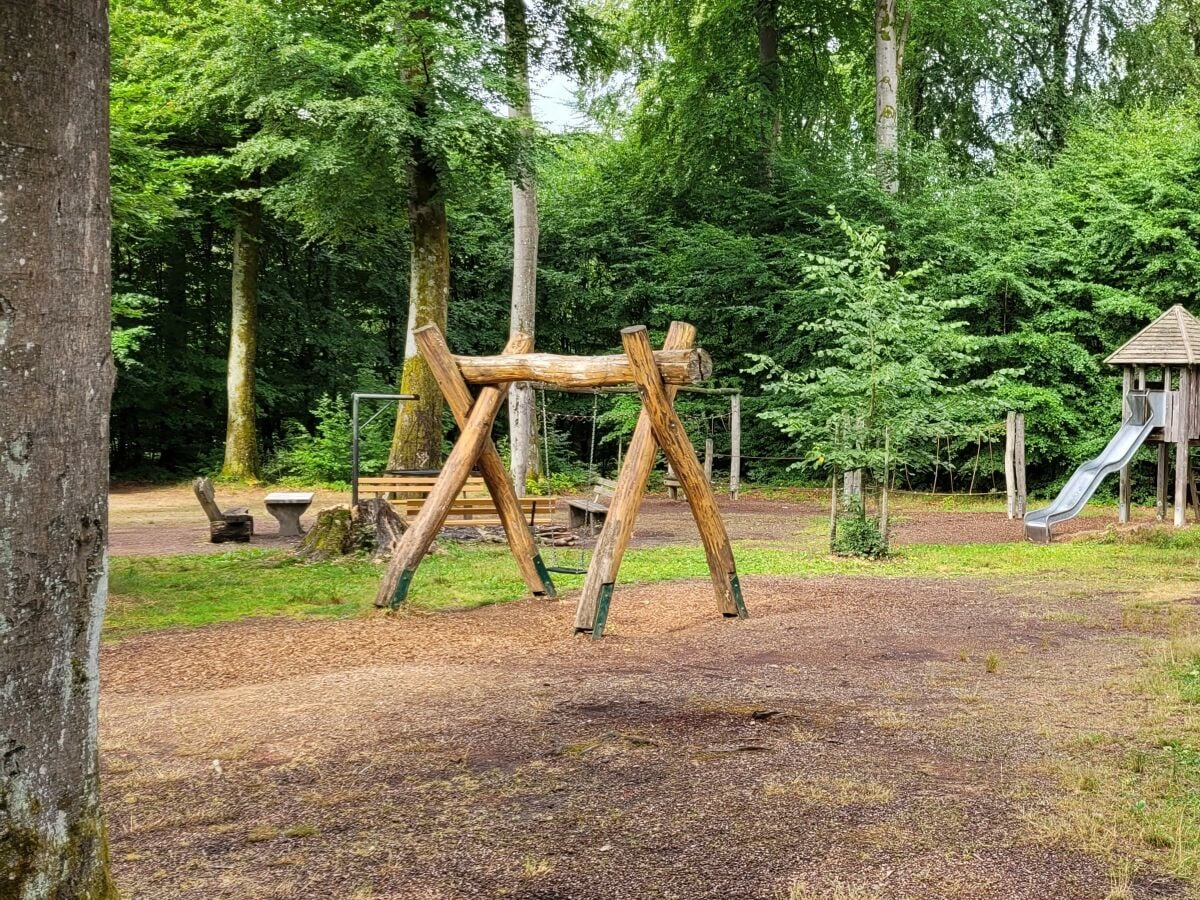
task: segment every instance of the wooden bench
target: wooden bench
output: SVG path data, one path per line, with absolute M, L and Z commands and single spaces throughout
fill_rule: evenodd
M 497 526 L 502 524 L 491 497 L 460 497 L 455 499 L 443 524 L 444 528 Z M 548 523 L 556 510 L 558 497 L 550 496 L 518 498 L 525 522 L 532 526 L 539 523 Z M 419 513 L 427 498 L 420 497 L 403 500 L 406 516 L 411 519 Z
M 359 494 L 370 494 L 378 497 L 382 495 L 393 494 L 427 496 L 437 480 L 437 475 L 424 476 L 382 476 L 360 477 L 358 481 Z M 481 476 L 472 475 L 467 480 L 461 496 L 487 496 L 487 489 Z M 395 505 L 403 505 L 408 498 L 402 496 L 391 500 Z
M 210 523 L 210 542 L 217 543 L 232 541 L 237 542 L 249 542 L 253 534 L 253 518 L 247 507 L 220 509 L 215 500 L 215 493 L 211 480 L 207 478 L 197 478 L 193 483 L 193 490 Z
M 576 528 L 593 525 L 597 523 L 603 525 L 607 515 L 608 506 L 600 500 L 611 498 L 616 488 L 616 482 L 610 479 L 597 477 L 592 482 L 593 492 L 591 497 L 572 497 L 564 498 L 564 502 L 567 507 L 569 527 Z

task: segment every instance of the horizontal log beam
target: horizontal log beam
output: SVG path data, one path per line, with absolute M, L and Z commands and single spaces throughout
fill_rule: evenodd
M 455 360 L 465 380 L 470 384 L 483 385 L 530 381 L 556 387 L 597 388 L 633 383 L 636 377 L 626 355 L 612 355 L 585 357 L 535 353 L 479 357 L 456 356 Z M 697 384 L 711 377 L 713 363 L 707 353 L 699 349 L 655 351 L 655 361 L 665 383 L 675 385 Z

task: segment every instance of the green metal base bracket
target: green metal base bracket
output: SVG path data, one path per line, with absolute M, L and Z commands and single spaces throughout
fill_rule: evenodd
M 591 635 L 592 640 L 598 640 L 602 638 L 614 588 L 613 582 L 602 585 L 597 600 L 597 607 Z
M 549 572 L 542 559 L 539 553 L 533 556 L 533 563 L 543 584 L 545 596 L 552 598 L 557 597 L 557 591 Z
M 748 618 L 748 612 L 746 608 L 740 585 L 739 579 L 737 573 L 730 573 L 730 585 L 737 612 L 737 617 L 744 619 Z
M 406 569 L 402 571 L 390 604 L 390 609 L 396 609 L 404 602 L 414 574 L 414 570 L 410 569 Z

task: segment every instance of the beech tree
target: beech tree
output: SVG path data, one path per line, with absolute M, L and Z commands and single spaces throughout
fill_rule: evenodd
M 33 0 L 0 5 L 0 112 L 0 395 L 0 668 L 0 895 L 14 898 L 115 898 L 108 870 L 107 847 L 99 800 L 98 720 L 100 627 L 107 595 L 107 539 L 108 419 L 114 368 L 110 340 L 110 294 L 108 150 L 108 30 L 105 0 Z
M 530 63 L 529 30 L 524 0 L 504 0 L 505 56 L 510 119 L 517 121 L 521 147 L 512 181 L 513 232 L 513 267 L 510 332 L 535 336 L 539 223 L 538 218 L 536 177 L 530 151 L 534 130 L 529 71 Z M 510 428 L 511 473 L 518 496 L 524 496 L 528 473 L 538 471 L 534 393 L 528 382 L 511 386 L 508 403 Z
M 889 193 L 895 194 L 899 189 L 899 168 L 898 161 L 899 139 L 899 81 L 911 18 L 911 10 L 907 11 L 901 21 L 897 17 L 897 0 L 875 0 L 875 120 L 876 168 L 881 187 Z

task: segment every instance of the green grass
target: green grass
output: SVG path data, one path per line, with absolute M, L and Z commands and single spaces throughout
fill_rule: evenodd
M 115 638 L 132 633 L 171 627 L 194 627 L 258 616 L 345 617 L 369 611 L 380 573 L 378 567 L 363 559 L 309 564 L 280 551 L 240 550 L 218 555 L 114 558 L 106 636 Z M 922 577 L 978 577 L 1006 580 L 1015 586 L 1036 582 L 1040 587 L 1059 581 L 1114 590 L 1136 589 L 1139 583 L 1200 581 L 1200 533 L 1185 532 L 1146 543 L 1084 542 L 1038 546 L 1023 543 L 991 545 L 923 545 L 904 548 L 902 554 L 882 561 L 843 559 L 810 552 L 747 543 L 734 546 L 739 570 L 742 575 Z M 494 545 L 449 545 L 443 552 L 425 559 L 414 580 L 409 603 L 419 609 L 470 608 L 524 597 L 524 587 L 506 547 Z M 700 547 L 672 545 L 628 552 L 621 570 L 621 581 L 645 583 L 707 577 L 705 558 Z M 564 591 L 581 586 L 582 576 L 555 575 L 556 582 Z M 577 566 L 578 552 L 564 551 L 558 562 Z

